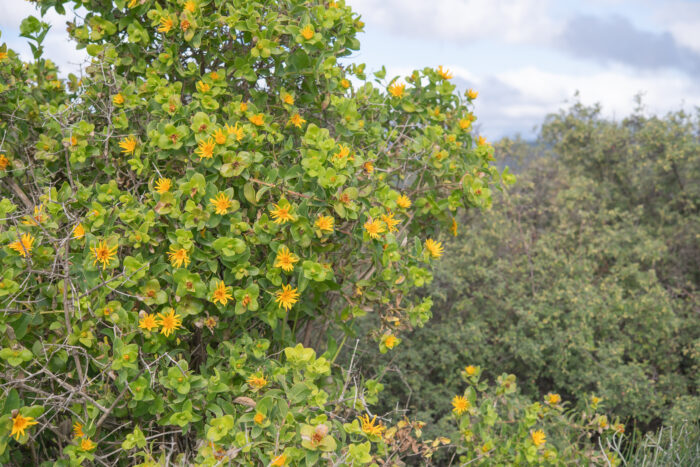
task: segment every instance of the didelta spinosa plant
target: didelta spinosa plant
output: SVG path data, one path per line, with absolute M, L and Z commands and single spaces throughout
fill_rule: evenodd
M 339 61 L 358 49 L 363 22 L 343 1 L 267 0 L 34 0 L 42 13 L 74 7 L 81 17 L 68 18 L 68 33 L 91 58 L 81 75 L 61 79 L 55 65 L 41 53 L 48 26 L 34 16 L 22 21 L 21 34 L 30 41 L 35 59 L 26 63 L 4 45 L 0 46 L 0 265 L 0 464 L 93 465 L 318 465 L 357 465 L 401 458 L 404 440 L 420 434 L 420 422 L 376 417 L 371 406 L 382 386 L 376 380 L 359 381 L 334 362 L 363 321 L 372 323 L 370 352 L 400 352 L 401 335 L 429 319 L 431 300 L 414 298 L 409 292 L 431 281 L 430 266 L 443 255 L 442 237 L 456 231 L 457 210 L 490 207 L 492 190 L 514 179 L 494 166 L 493 148 L 472 133 L 472 95 L 459 97 L 447 68 L 417 70 L 399 82 L 386 80 L 384 70 L 367 77 L 364 66 Z

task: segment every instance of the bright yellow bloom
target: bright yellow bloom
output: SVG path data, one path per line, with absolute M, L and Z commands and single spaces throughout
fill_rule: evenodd
M 459 125 L 462 130 L 466 130 L 466 129 L 470 128 L 470 127 L 472 123 L 471 119 L 465 118 L 459 120 Z
M 350 87 L 350 82 L 346 79 L 342 79 L 340 83 L 342 87 L 346 89 Z
M 230 292 L 230 288 L 225 285 L 223 281 L 219 281 L 217 286 L 213 293 L 212 298 L 213 303 L 220 303 L 223 305 L 227 304 L 229 299 L 234 299 Z
M 26 257 L 28 253 L 32 253 L 31 252 L 35 238 L 30 234 L 28 233 L 21 235 L 20 239 L 19 239 L 14 242 L 10 243 L 9 247 L 14 250 L 18 252 L 22 257 Z
M 246 102 L 242 102 L 240 105 L 240 111 L 242 112 L 246 112 L 248 108 L 248 104 Z
M 477 140 L 477 145 L 479 146 L 483 146 L 487 144 L 487 141 L 485 137 L 483 136 L 479 136 Z
M 378 239 L 381 233 L 385 233 L 385 225 L 381 221 L 369 219 L 365 222 L 364 227 L 369 236 L 373 239 Z
M 468 376 L 472 376 L 476 373 L 477 369 L 475 366 L 471 365 L 470 365 L 466 367 L 465 366 L 465 371 Z
M 91 251 L 95 258 L 93 264 L 94 266 L 97 262 L 101 263 L 103 268 L 107 266 L 116 256 L 118 245 L 111 247 L 107 245 L 106 241 L 102 240 L 96 247 L 91 247 Z
M 297 113 L 296 113 L 289 119 L 289 123 L 293 125 L 298 128 L 301 128 L 304 123 L 307 121 L 303 118 Z
M 122 153 L 129 154 L 133 154 L 136 148 L 137 144 L 137 140 L 133 136 L 129 136 L 119 142 L 119 146 L 122 150 Z
M 261 112 L 248 118 L 250 122 L 257 126 L 261 126 L 264 125 L 264 116 Z
M 172 265 L 177 268 L 179 268 L 184 264 L 186 268 L 190 262 L 187 250 L 183 248 L 178 249 L 171 245 L 168 255 Z
M 242 140 L 244 136 L 244 132 L 243 128 L 239 128 L 238 125 L 238 121 L 233 128 L 230 125 L 226 124 L 225 127 L 226 130 L 229 135 L 235 135 L 237 141 L 241 141 Z
M 284 453 L 274 458 L 271 463 L 271 466 L 276 467 L 282 467 L 286 465 L 287 463 L 287 457 Z
M 213 152 L 215 148 L 216 144 L 212 138 L 209 138 L 205 141 L 201 139 L 198 143 L 198 149 L 194 152 L 199 155 L 200 161 L 205 158 L 209 159 L 213 157 Z
M 531 438 L 536 447 L 539 447 L 545 444 L 546 440 L 546 436 L 544 432 L 541 430 L 537 430 L 535 431 L 531 431 Z
M 462 396 L 457 395 L 452 399 L 453 411 L 456 415 L 461 415 L 469 409 L 470 405 L 469 401 Z
M 288 205 L 281 206 L 278 204 L 274 204 L 275 209 L 271 211 L 271 215 L 274 223 L 279 224 L 294 220 L 294 216 L 290 212 L 292 206 Z
M 338 159 L 343 159 L 343 158 L 348 156 L 350 152 L 350 148 L 341 144 L 340 146 L 339 144 L 339 151 L 334 154 L 334 157 Z
M 560 403 L 561 401 L 561 397 L 559 394 L 553 393 L 548 393 L 545 397 L 546 402 L 551 405 L 555 405 Z
M 82 238 L 85 236 L 85 230 L 81 223 L 78 223 L 74 228 L 72 234 L 73 232 L 73 238 L 77 239 Z
M 206 83 L 205 83 L 201 80 L 197 82 L 196 86 L 199 91 L 199 92 L 204 93 L 208 92 L 210 90 L 210 86 Z
M 387 349 L 393 349 L 398 342 L 398 339 L 392 334 L 388 334 L 383 337 L 383 343 Z
M 217 71 L 212 71 L 210 74 L 211 79 L 217 81 L 220 79 L 220 76 Z
M 129 4 L 127 5 L 129 9 L 130 8 L 134 8 L 139 2 L 139 0 L 130 0 Z
M 295 263 L 300 259 L 284 246 L 283 246 L 278 249 L 276 258 L 274 266 L 282 269 L 287 272 L 292 271 Z
M 401 208 L 406 209 L 410 207 L 412 203 L 411 202 L 411 201 L 407 196 L 402 194 L 396 200 L 397 205 Z
M 389 232 L 398 232 L 398 229 L 396 227 L 401 221 L 397 219 L 394 218 L 394 214 L 390 212 L 386 215 L 382 215 L 382 220 L 387 226 Z
M 292 105 L 294 104 L 294 98 L 291 94 L 287 93 L 284 93 L 282 96 L 282 100 L 285 104 Z
M 451 232 L 452 232 L 453 236 L 457 236 L 458 232 L 458 225 L 455 218 L 452 218 L 452 224 L 450 228 Z
M 210 199 L 210 203 L 215 206 L 215 213 L 218 214 L 223 215 L 227 213 L 229 209 L 234 205 L 228 195 L 220 192 L 216 197 Z
M 601 401 L 602 403 L 602 398 L 596 397 L 598 396 L 593 395 L 592 397 L 591 395 L 591 401 L 594 406 L 597 406 Z
M 322 231 L 333 232 L 334 228 L 334 218 L 331 216 L 319 216 L 315 223 L 317 228 Z
M 443 252 L 443 248 L 440 242 L 436 242 L 431 239 L 427 239 L 425 243 L 425 247 L 428 251 L 431 257 L 438 258 L 442 256 Z
M 252 387 L 257 390 L 261 389 L 267 385 L 267 381 L 265 377 L 261 375 L 251 375 L 247 380 L 248 384 Z
M 73 426 L 74 437 L 77 438 L 81 438 L 85 436 L 84 432 L 83 431 L 83 425 L 79 422 L 75 422 Z
M 174 309 L 171 308 L 168 313 L 158 313 L 158 320 L 157 324 L 161 326 L 161 333 L 168 337 L 176 330 L 181 327 L 182 324 L 181 317 L 175 313 Z
M 313 38 L 314 34 L 314 30 L 312 26 L 310 25 L 306 25 L 301 31 L 301 35 L 305 38 L 303 39 L 309 40 Z
M 227 139 L 227 136 L 225 132 L 221 129 L 217 129 L 214 133 L 214 137 L 216 144 L 221 145 L 225 144 Z
M 89 438 L 83 438 L 81 441 L 80 446 L 81 450 L 85 451 L 89 451 L 95 449 L 97 445 Z
M 180 27 L 182 31 L 187 31 L 191 25 L 191 23 L 186 19 L 182 19 L 180 23 Z
M 392 96 L 400 98 L 404 96 L 403 95 L 405 90 L 405 84 L 399 84 L 395 82 L 390 85 L 388 89 L 389 92 Z
M 472 100 L 476 99 L 478 95 L 478 92 L 472 89 L 469 89 L 466 94 L 469 99 Z
M 614 429 L 616 432 L 621 434 L 625 432 L 625 428 L 624 424 L 619 423 L 614 426 Z
M 446 80 L 450 80 L 453 76 L 453 74 L 447 69 L 443 69 L 442 65 L 437 68 L 437 72 L 442 78 Z
M 372 161 L 368 161 L 364 163 L 363 167 L 366 173 L 369 174 L 373 173 L 375 169 Z
M 283 308 L 288 312 L 294 304 L 298 302 L 299 295 L 296 288 L 292 289 L 291 285 L 283 285 L 282 290 L 276 292 L 276 302 L 278 303 L 278 307 Z
M 34 212 L 33 216 L 28 216 L 21 222 L 25 225 L 36 225 L 41 224 L 47 220 L 47 216 L 43 212 L 43 204 L 34 207 Z
M 362 422 L 361 423 L 363 432 L 368 435 L 375 435 L 380 436 L 385 429 L 385 426 L 379 421 L 375 426 L 376 414 L 370 421 L 369 416 L 366 414 L 358 419 Z
M 10 162 L 8 158 L 3 154 L 0 154 L 0 170 L 4 170 L 8 167 Z
M 155 187 L 155 191 L 160 194 L 163 194 L 169 191 L 172 185 L 171 179 L 167 178 L 161 178 L 156 182 Z
M 25 431 L 28 427 L 38 424 L 32 417 L 25 417 L 18 413 L 12 420 L 12 427 L 10 436 L 15 436 L 16 440 L 19 440 L 20 436 L 25 436 Z
M 159 21 L 160 26 L 157 28 L 158 32 L 166 33 L 167 34 L 172 29 L 174 25 L 174 21 L 169 17 L 161 17 Z
M 184 6 L 184 10 L 190 12 L 190 13 L 194 13 L 196 8 L 196 4 L 195 1 L 191 0 L 189 0 L 185 2 Z
M 139 322 L 139 328 L 144 329 L 150 332 L 151 331 L 158 326 L 155 315 L 147 313 Z
M 1 51 L 0 52 L 0 61 L 5 60 L 3 59 L 7 58 L 8 54 L 7 52 Z
M 253 420 L 255 423 L 259 425 L 263 423 L 266 417 L 265 416 L 265 415 L 259 412 L 257 412 Z
M 119 106 L 123 105 L 125 101 L 125 99 L 121 93 L 117 93 L 119 94 L 114 95 L 112 100 L 114 105 Z

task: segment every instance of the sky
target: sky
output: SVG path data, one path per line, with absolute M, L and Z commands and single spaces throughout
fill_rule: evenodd
M 453 81 L 461 91 L 472 88 L 479 92 L 475 108 L 480 132 L 492 139 L 519 134 L 532 139 L 546 115 L 569 106 L 577 97 L 585 104 L 601 103 L 605 116 L 621 120 L 636 107 L 634 96 L 641 93 L 647 113 L 661 114 L 683 108 L 692 112 L 700 100 L 700 0 L 346 0 L 366 23 L 365 32 L 360 36 L 361 48 L 351 59 L 373 70 L 386 66 L 389 77 L 409 75 L 412 70 L 441 65 L 454 73 Z M 54 25 L 47 39 L 46 53 L 64 70 L 77 73 L 85 56 L 68 41 L 64 18 L 51 11 L 44 20 Z M 36 14 L 31 4 L 22 0 L 0 0 L 0 40 L 29 59 L 29 48 L 19 34 L 19 24 L 26 15 Z

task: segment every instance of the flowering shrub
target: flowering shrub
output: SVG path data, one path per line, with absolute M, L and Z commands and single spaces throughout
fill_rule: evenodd
M 82 6 L 87 14 L 68 23 L 69 33 L 92 58 L 82 75 L 59 79 L 55 66 L 40 53 L 47 26 L 33 16 L 22 22 L 21 33 L 31 41 L 36 60 L 25 64 L 3 44 L 0 62 L 1 155 L 0 248 L 0 365 L 3 399 L 0 404 L 0 462 L 13 464 L 60 459 L 56 465 L 174 464 L 315 465 L 323 458 L 336 465 L 356 465 L 403 456 L 406 440 L 420 437 L 421 423 L 404 420 L 392 426 L 370 414 L 381 385 L 371 380 L 357 381 L 333 365 L 359 320 L 370 313 L 377 324 L 371 332 L 378 352 L 396 351 L 402 333 L 430 318 L 430 300 L 407 298 L 412 289 L 430 281 L 429 265 L 443 254 L 440 234 L 456 227 L 457 209 L 490 206 L 492 189 L 513 178 L 491 166 L 494 148 L 471 134 L 471 99 L 456 96 L 449 70 L 424 68 L 398 82 L 377 71 L 369 80 L 362 65 L 344 65 L 339 60 L 358 48 L 362 21 L 342 2 L 210 0 L 37 0 L 42 10 Z

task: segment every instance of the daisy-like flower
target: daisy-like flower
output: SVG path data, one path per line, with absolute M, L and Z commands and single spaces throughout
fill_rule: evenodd
M 267 385 L 267 381 L 266 378 L 262 375 L 251 375 L 247 380 L 248 384 L 253 388 L 257 390 L 261 389 Z
M 284 245 L 278 249 L 276 258 L 274 266 L 282 269 L 287 272 L 292 271 L 295 263 L 299 261 L 299 258 L 288 249 Z
M 257 126 L 261 126 L 264 125 L 264 115 L 261 113 L 252 116 L 248 118 L 250 122 Z
M 411 201 L 407 196 L 402 194 L 396 200 L 397 205 L 402 209 L 406 209 L 410 207 L 412 203 L 411 202 Z
M 398 343 L 398 339 L 392 334 L 388 334 L 383 337 L 382 341 L 386 348 L 391 349 L 393 349 L 396 345 Z
M 403 97 L 406 85 L 402 83 L 401 84 L 394 82 L 389 86 L 388 90 L 391 95 L 395 97 L 399 98 Z
M 478 92 L 470 88 L 466 93 L 467 97 L 471 100 L 473 100 L 477 98 L 478 96 Z
M 187 251 L 183 248 L 177 248 L 171 245 L 168 254 L 171 263 L 173 267 L 179 268 L 184 264 L 186 268 L 190 264 L 190 259 Z
M 294 98 L 291 94 L 287 93 L 284 93 L 282 96 L 282 100 L 285 104 L 292 105 L 294 104 Z
M 307 121 L 303 118 L 297 113 L 296 113 L 289 119 L 289 123 L 293 125 L 298 128 L 301 128 L 304 123 Z
M 430 238 L 425 241 L 425 247 L 429 253 L 432 258 L 440 258 L 443 253 L 443 248 L 440 242 L 436 242 Z
M 334 218 L 331 216 L 319 216 L 315 223 L 316 227 L 323 232 L 333 232 L 334 228 Z
M 553 393 L 549 393 L 545 396 L 545 400 L 548 404 L 552 405 L 556 405 L 560 403 L 561 401 L 561 397 L 559 394 Z
M 260 412 L 257 412 L 253 420 L 256 424 L 260 425 L 264 422 L 265 418 L 266 418 L 264 414 Z
M 41 224 L 47 220 L 47 216 L 43 212 L 43 204 L 34 207 L 34 211 L 33 216 L 26 216 L 22 223 L 25 225 L 36 225 Z
M 223 129 L 217 129 L 214 133 L 214 137 L 216 144 L 221 145 L 225 144 L 227 140 L 227 135 L 224 131 Z
M 73 426 L 74 439 L 75 438 L 81 438 L 85 436 L 84 432 L 83 431 L 83 425 L 79 422 L 75 422 Z
M 342 79 L 340 83 L 341 87 L 345 88 L 346 89 L 350 87 L 350 82 L 346 79 Z
M 187 19 L 182 19 L 180 23 L 180 27 L 183 32 L 188 30 L 191 24 Z
M 370 420 L 369 416 L 370 415 L 366 414 L 358 419 L 362 422 L 361 423 L 362 431 L 368 435 L 375 435 L 379 436 L 384 432 L 385 426 L 381 422 L 375 423 L 376 419 L 376 415 Z
M 146 313 L 139 321 L 139 328 L 144 329 L 149 332 L 158 327 L 156 320 L 156 315 Z
M 71 146 L 76 146 L 78 143 L 78 141 L 76 137 L 75 136 L 71 136 L 70 138 L 70 142 Z
M 174 25 L 174 22 L 172 18 L 168 17 L 161 17 L 159 21 L 159 26 L 157 30 L 162 33 L 166 33 L 170 32 Z
M 311 40 L 314 36 L 314 30 L 312 26 L 310 25 L 306 25 L 303 29 L 302 27 L 301 33 L 302 37 L 306 40 Z
M 9 248 L 13 250 L 18 252 L 22 257 L 26 257 L 31 252 L 33 245 L 35 239 L 31 234 L 27 233 L 22 235 L 21 235 L 19 239 L 9 244 Z
M 546 443 L 546 437 L 545 433 L 541 430 L 537 430 L 535 431 L 531 431 L 531 438 L 534 444 L 538 448 Z
M 120 152 L 127 154 L 133 154 L 135 150 L 137 145 L 137 141 L 135 137 L 131 136 L 123 139 L 119 142 L 119 147 L 123 150 Z
M 443 79 L 448 80 L 452 79 L 453 75 L 448 69 L 443 69 L 442 65 L 440 65 L 437 69 L 436 71 Z
M 215 208 L 215 214 L 225 215 L 232 206 L 233 204 L 231 200 L 227 194 L 220 192 L 215 198 L 211 198 L 210 202 Z
M 240 105 L 240 111 L 242 112 L 246 112 L 248 108 L 248 104 L 246 102 L 242 102 Z
M 363 166 L 364 169 L 367 174 L 372 174 L 374 171 L 375 170 L 374 165 L 372 161 L 368 161 L 364 163 Z
M 243 128 L 239 128 L 238 123 L 238 122 L 232 127 L 226 123 L 225 128 L 226 130 L 229 135 L 234 135 L 237 141 L 241 141 L 242 140 L 244 136 L 244 132 Z
M 82 238 L 85 236 L 85 230 L 81 223 L 78 223 L 74 228 L 72 234 L 73 232 L 73 238 L 77 239 Z
M 350 154 L 350 148 L 341 144 L 340 146 L 339 144 L 339 151 L 334 154 L 334 157 L 338 159 L 342 159 L 346 157 Z
M 167 178 L 159 178 L 159 179 L 155 184 L 155 191 L 160 194 L 163 194 L 169 191 L 172 186 L 172 182 L 171 179 Z
M 394 214 L 390 212 L 386 215 L 382 215 L 382 220 L 387 226 L 389 232 L 398 232 L 398 229 L 396 227 L 401 221 L 397 219 L 394 218 Z
M 190 13 L 194 13 L 196 8 L 196 2 L 193 0 L 187 0 L 184 5 L 184 10 L 190 12 Z
M 94 256 L 94 260 L 93 265 L 96 265 L 99 261 L 104 269 L 116 256 L 118 245 L 111 247 L 107 245 L 106 241 L 101 240 L 96 247 L 91 247 L 91 251 Z
M 477 369 L 475 366 L 471 365 L 470 365 L 466 367 L 465 368 L 465 372 L 468 376 L 472 376 L 476 373 Z
M 485 137 L 483 136 L 479 136 L 477 140 L 477 145 L 479 146 L 483 146 L 487 144 L 487 141 Z
M 15 436 L 16 440 L 18 441 L 20 437 L 25 435 L 25 430 L 29 427 L 37 424 L 33 417 L 25 417 L 18 413 L 12 420 L 12 427 L 10 436 Z
M 197 82 L 196 86 L 199 91 L 199 92 L 204 93 L 208 92 L 210 89 L 210 85 L 207 84 L 200 80 L 200 81 Z
M 8 167 L 10 162 L 8 158 L 4 155 L 6 154 L 0 154 L 0 170 L 4 170 Z
M 459 120 L 459 125 L 462 130 L 464 130 L 469 129 L 472 123 L 472 121 L 471 120 L 467 118 L 464 118 Z
M 457 236 L 458 232 L 458 225 L 455 218 L 452 218 L 452 223 L 450 229 L 453 235 L 453 236 Z
M 223 281 L 219 281 L 217 286 L 212 295 L 212 300 L 214 304 L 219 303 L 223 305 L 227 304 L 229 299 L 234 299 L 230 292 L 230 287 L 227 287 Z
M 299 295 L 296 288 L 292 288 L 291 285 L 283 285 L 282 290 L 276 292 L 276 302 L 278 303 L 278 307 L 283 308 L 287 311 L 298 301 Z
M 129 7 L 127 8 L 133 8 L 139 4 L 139 0 L 130 0 L 127 6 Z
M 283 453 L 276 457 L 272 460 L 271 465 L 273 467 L 282 467 L 286 465 L 288 460 L 286 454 Z
M 4 51 L 0 51 L 0 61 L 3 61 L 6 57 L 7 59 L 8 53 Z
M 457 395 L 452 399 L 453 411 L 455 414 L 460 415 L 465 412 L 469 409 L 470 405 L 469 401 L 462 396 Z
M 89 438 L 82 438 L 81 442 L 80 443 L 80 449 L 84 451 L 90 451 L 96 448 L 97 445 Z
M 282 203 L 274 205 L 275 209 L 270 212 L 274 223 L 279 224 L 285 223 L 289 221 L 293 221 L 294 217 L 291 213 L 291 207 L 288 203 L 283 206 L 279 206 Z
M 194 152 L 199 155 L 200 161 L 203 159 L 210 159 L 213 157 L 213 153 L 216 145 L 212 138 L 209 138 L 205 141 L 201 139 L 198 143 L 198 149 Z
M 167 337 L 168 337 L 176 330 L 181 327 L 182 323 L 181 317 L 175 313 L 174 309 L 171 308 L 168 313 L 158 313 L 158 319 L 157 323 L 161 328 L 161 333 Z
M 125 100 L 124 96 L 120 93 L 114 95 L 112 99 L 113 104 L 116 106 L 120 106 L 124 104 Z
M 364 227 L 369 236 L 373 239 L 379 239 L 380 235 L 385 232 L 385 227 L 384 223 L 380 221 L 375 219 L 375 220 L 370 219 L 365 222 Z

